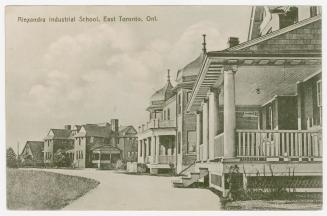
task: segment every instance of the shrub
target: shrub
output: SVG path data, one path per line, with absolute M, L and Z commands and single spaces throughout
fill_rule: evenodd
M 7 161 L 7 167 L 12 168 L 17 168 L 17 160 L 16 156 L 17 157 L 13 149 L 11 147 L 9 148 L 8 148 L 6 153 Z
M 58 167 L 67 167 L 71 166 L 72 162 L 70 158 L 69 158 L 67 154 L 66 154 L 60 149 L 58 149 L 56 153 L 54 155 L 54 165 Z

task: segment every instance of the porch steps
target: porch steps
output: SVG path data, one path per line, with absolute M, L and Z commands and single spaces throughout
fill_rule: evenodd
M 184 176 L 180 179 L 173 181 L 174 188 L 175 187 L 179 188 L 184 187 L 188 187 L 192 185 L 193 183 L 197 182 L 201 179 L 209 174 L 209 172 L 207 168 L 199 168 L 199 172 L 190 172 L 188 176 Z

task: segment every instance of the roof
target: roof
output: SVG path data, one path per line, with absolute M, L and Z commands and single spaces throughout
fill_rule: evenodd
M 44 142 L 42 141 L 27 141 L 23 150 L 24 153 L 25 148 L 28 147 L 29 147 L 31 151 L 33 156 L 35 156 L 39 155 L 43 152 L 44 148 Z
M 275 38 L 279 36 L 298 29 L 321 20 L 321 15 L 320 15 L 310 18 L 306 19 L 289 26 L 286 27 L 270 33 L 254 39 L 252 40 L 246 41 L 236 46 L 229 48 L 223 51 L 234 51 L 249 48 L 253 46 L 264 42 L 270 39 L 271 39 Z M 303 34 L 304 33 L 304 37 L 306 37 L 302 39 L 307 39 L 307 37 L 314 35 L 303 32 L 298 32 Z M 281 47 L 280 51 L 287 50 L 285 44 L 281 44 L 285 47 Z M 321 33 L 315 31 L 314 34 L 318 34 L 321 38 Z M 269 49 L 265 50 L 269 52 Z M 253 50 L 256 51 L 258 50 Z
M 71 134 L 71 130 L 65 129 L 50 129 L 49 133 L 48 134 L 45 138 L 46 139 L 67 139 L 69 138 Z
M 241 92 L 237 92 L 238 98 L 235 99 L 241 104 L 248 104 L 252 102 L 254 104 L 261 104 L 266 98 L 275 95 L 294 95 L 296 91 L 296 81 L 303 79 L 321 68 L 321 16 L 319 15 L 299 22 L 271 33 L 240 44 L 236 46 L 220 51 L 208 52 L 205 57 L 204 62 L 192 92 L 192 96 L 187 107 L 187 111 L 196 111 L 200 106 L 201 102 L 206 96 L 206 92 L 212 87 L 218 87 L 222 82 L 223 65 L 234 65 L 243 66 L 236 74 L 236 86 L 238 86 Z M 254 96 L 257 100 L 253 101 L 252 91 L 257 83 L 266 84 L 260 87 L 263 91 L 262 96 Z M 267 66 L 280 67 L 268 72 Z M 267 76 L 272 76 L 265 82 L 264 80 Z M 274 87 L 274 89 L 266 89 L 267 86 Z M 277 80 L 286 76 L 290 76 L 282 80 Z M 260 73 L 253 77 L 256 71 Z M 251 74 L 253 80 L 248 80 Z M 270 86 L 273 80 L 277 82 Z M 244 90 L 248 88 L 250 92 Z M 244 95 L 248 93 L 248 98 Z M 295 68 L 296 72 L 291 71 Z
M 171 97 L 172 93 L 173 93 L 172 88 L 173 90 L 173 87 L 169 79 L 163 88 L 162 86 L 162 88 L 158 90 L 152 95 L 150 100 L 153 101 L 163 101 Z
M 131 135 L 130 134 L 130 133 L 127 132 L 130 132 L 132 130 L 133 133 L 132 134 L 135 134 L 136 136 L 137 132 L 133 126 L 131 125 L 127 126 L 120 126 L 119 129 L 119 136 Z
M 105 152 L 120 153 L 121 150 L 117 147 L 110 145 L 105 144 L 101 145 L 97 144 L 90 148 L 91 151 L 98 151 Z
M 193 77 L 188 81 L 195 81 L 196 78 L 198 74 L 204 58 L 204 54 L 203 53 L 194 60 L 181 69 L 179 71 L 178 69 L 176 80 L 178 82 L 183 82 L 186 77 Z
M 80 136 L 86 136 L 103 137 L 109 137 L 111 133 L 111 129 L 110 125 L 105 126 L 101 126 L 94 124 L 85 124 L 87 125 L 83 125 L 81 129 L 75 136 L 79 137 Z

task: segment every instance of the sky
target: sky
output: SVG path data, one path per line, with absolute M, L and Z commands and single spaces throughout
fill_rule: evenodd
M 22 150 L 27 140 L 43 140 L 50 128 L 62 128 L 67 124 L 78 124 L 106 122 L 113 118 L 118 118 L 121 125 L 132 125 L 136 128 L 148 120 L 148 114 L 146 110 L 151 95 L 165 84 L 167 75 L 167 69 L 171 70 L 173 85 L 177 70 L 183 67 L 200 55 L 202 48 L 202 34 L 207 34 L 207 51 L 226 49 L 228 37 L 239 37 L 241 43 L 247 39 L 251 9 L 249 6 L 6 6 L 5 17 L 6 99 L 6 147 L 12 146 L 16 152 L 18 142 Z M 47 18 L 57 16 L 94 17 L 113 16 L 136 17 L 156 16 L 158 21 L 154 22 L 128 23 L 115 22 L 111 23 L 26 23 L 18 22 L 18 17 L 32 18 L 43 17 Z

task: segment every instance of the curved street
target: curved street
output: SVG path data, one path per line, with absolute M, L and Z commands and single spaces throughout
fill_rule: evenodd
M 220 204 L 219 197 L 207 189 L 193 188 L 173 188 L 171 181 L 177 177 L 171 177 L 140 175 L 133 175 L 122 173 L 115 171 L 104 171 L 92 169 L 77 170 L 49 169 L 45 170 L 69 175 L 80 176 L 95 179 L 99 181 L 100 185 L 80 198 L 74 201 L 62 210 L 154 210 L 152 211 L 167 210 L 175 211 L 182 210 L 188 211 L 195 210 L 220 210 Z

